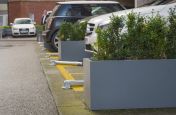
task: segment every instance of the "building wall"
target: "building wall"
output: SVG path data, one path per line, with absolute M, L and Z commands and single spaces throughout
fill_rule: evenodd
M 10 1 L 8 4 L 8 8 L 9 20 L 9 24 L 11 21 L 12 23 L 15 18 L 24 17 L 28 17 L 32 16 L 33 17 L 34 15 L 34 21 L 36 21 L 38 25 L 39 23 L 40 25 L 42 15 L 44 10 L 52 10 L 56 4 L 56 2 L 54 1 Z
M 133 0 L 116 0 L 128 8 L 134 8 L 135 1 Z
M 6 26 L 8 22 L 7 19 L 8 15 L 7 12 L 8 12 L 7 9 L 8 11 L 7 4 L 7 0 L 0 0 L 0 26 Z
M 8 0 L 0 0 L 0 4 L 7 4 Z
M 146 4 L 156 1 L 157 0 L 135 0 L 135 7 L 140 7 Z
M 7 4 L 0 4 L 0 11 L 7 11 Z

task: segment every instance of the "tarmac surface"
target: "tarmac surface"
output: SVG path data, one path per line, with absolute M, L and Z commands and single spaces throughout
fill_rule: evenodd
M 58 115 L 58 112 L 47 82 L 46 78 L 41 67 L 40 62 L 38 55 L 36 38 L 19 38 L 21 39 L 5 40 L 0 40 L 0 115 Z

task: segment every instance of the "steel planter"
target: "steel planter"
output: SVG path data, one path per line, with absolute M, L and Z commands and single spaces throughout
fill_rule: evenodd
M 85 101 L 89 108 L 93 110 L 110 109 L 121 109 L 144 108 L 153 108 L 172 107 L 176 107 L 176 59 L 166 60 L 119 60 L 110 61 L 112 60 L 106 61 L 92 61 L 89 59 L 84 59 L 83 63 L 84 67 L 85 77 Z
M 91 57 L 91 53 L 85 52 L 85 46 L 84 41 L 60 41 L 58 46 L 58 50 L 60 58 L 60 60 L 65 61 L 82 61 L 84 57 L 85 58 L 89 58 Z

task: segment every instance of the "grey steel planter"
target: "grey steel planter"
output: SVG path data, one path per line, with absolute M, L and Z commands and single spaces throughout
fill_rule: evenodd
M 110 109 L 118 109 L 141 108 L 153 108 L 172 107 L 176 107 L 176 59 L 164 60 L 123 60 L 115 61 L 117 60 L 111 61 L 112 60 L 106 61 L 92 61 L 89 59 L 84 59 L 83 63 L 84 67 L 85 75 L 85 101 L 89 108 L 93 110 Z
M 60 41 L 58 46 L 58 50 L 60 58 L 60 60 L 65 61 L 82 61 L 84 57 L 85 58 L 89 58 L 91 57 L 91 53 L 85 52 L 85 46 L 84 41 Z
M 10 36 L 12 36 L 12 32 L 11 28 L 4 28 L 3 30 L 3 34 L 2 32 L 3 37 Z

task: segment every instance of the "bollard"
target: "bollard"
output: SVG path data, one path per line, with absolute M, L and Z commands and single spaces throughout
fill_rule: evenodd
M 84 84 L 84 80 L 64 80 L 64 84 L 62 88 L 65 89 L 69 89 L 73 86 L 81 86 L 79 85 L 83 86 Z
M 50 65 L 54 65 L 53 66 L 58 64 L 65 65 L 69 65 L 82 66 L 84 64 L 82 62 L 72 61 L 60 61 L 54 60 L 50 60 L 51 64 L 50 62 Z

